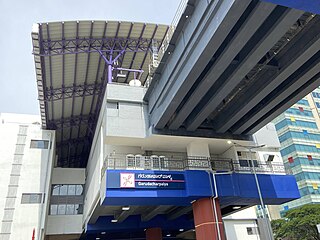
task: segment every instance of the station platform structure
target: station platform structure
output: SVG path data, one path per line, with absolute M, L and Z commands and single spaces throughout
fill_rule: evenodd
M 41 23 L 33 25 L 32 39 L 42 122 L 42 128 L 55 131 L 56 171 L 78 169 L 85 170 L 83 199 L 74 198 L 83 208 L 81 212 L 81 239 L 185 239 L 196 234 L 198 240 L 225 239 L 222 216 L 259 204 L 281 204 L 300 197 L 294 177 L 286 174 L 279 152 L 274 127 L 266 126 L 257 136 L 252 135 L 284 110 L 320 84 L 318 73 L 320 43 L 319 16 L 308 11 L 317 3 L 306 4 L 302 1 L 262 1 L 252 0 L 202 1 L 190 0 L 181 2 L 174 27 L 156 24 L 109 21 L 80 21 Z M 58 214 L 61 202 L 48 200 L 48 220 Z M 56 230 L 46 235 L 48 240 L 67 235 Z M 48 190 L 52 200 L 54 186 L 67 185 L 61 179 Z

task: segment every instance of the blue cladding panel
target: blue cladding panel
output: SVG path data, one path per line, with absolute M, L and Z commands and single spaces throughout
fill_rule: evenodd
M 87 233 L 98 233 L 102 231 L 125 231 L 129 232 L 134 231 L 142 231 L 147 228 L 156 227 L 161 227 L 163 231 L 173 230 L 177 229 L 182 228 L 186 230 L 194 228 L 194 223 L 192 219 L 190 219 L 186 216 L 182 216 L 178 218 L 173 220 L 169 220 L 163 215 L 158 215 L 154 218 L 148 221 L 144 222 L 141 221 L 141 215 L 134 215 L 128 217 L 125 222 L 115 224 L 111 222 L 112 216 L 102 216 L 97 220 L 96 224 L 88 225 L 87 228 Z
M 318 0 L 263 0 L 261 1 L 268 2 L 284 6 L 301 10 L 313 13 L 320 14 L 320 1 Z
M 214 192 L 214 182 L 211 175 L 211 180 L 207 171 L 194 170 L 190 170 L 182 172 L 175 172 L 132 170 L 107 170 L 107 184 L 106 197 L 103 203 L 105 205 L 170 205 L 183 206 L 190 205 L 190 202 L 194 200 L 215 195 Z M 244 174 L 232 173 L 234 174 L 216 175 L 218 194 L 221 204 L 227 205 L 236 204 L 244 205 L 259 204 L 259 198 L 255 181 L 254 175 L 250 174 Z M 263 196 L 266 204 L 280 204 L 300 197 L 294 176 L 282 175 L 277 175 L 259 174 L 258 178 Z M 120 173 L 149 174 L 171 174 L 177 178 L 179 174 L 183 174 L 185 181 L 185 187 L 180 189 L 164 188 L 130 188 L 120 188 Z

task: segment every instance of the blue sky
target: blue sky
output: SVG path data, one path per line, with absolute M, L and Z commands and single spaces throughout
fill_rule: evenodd
M 39 114 L 39 107 L 37 99 L 37 94 L 34 63 L 33 62 L 31 35 L 31 28 L 33 23 L 56 21 L 79 20 L 113 20 L 143 22 L 170 24 L 181 0 L 92 0 L 88 1 L 78 0 L 0 0 L 0 29 L 1 33 L 0 42 L 1 50 L 0 73 L 0 112 Z

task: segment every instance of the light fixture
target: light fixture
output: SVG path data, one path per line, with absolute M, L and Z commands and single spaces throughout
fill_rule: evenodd
M 171 235 L 170 233 L 165 236 L 169 237 L 171 236 Z
M 179 229 L 180 232 L 183 232 L 185 230 L 183 229 Z
M 186 19 L 187 18 L 190 16 L 186 15 Z
M 122 209 L 123 211 L 127 211 L 130 210 L 130 206 L 123 206 Z
M 169 51 L 168 54 L 169 55 L 172 53 Z
M 233 209 L 236 210 L 241 208 L 241 206 L 234 206 Z
M 228 144 L 232 144 L 232 141 L 230 140 L 227 141 Z
M 100 238 L 98 237 L 96 237 L 96 240 L 100 240 Z
M 112 219 L 111 222 L 113 223 L 117 223 L 119 221 L 116 219 Z
M 105 232 L 101 232 L 101 235 L 105 235 L 107 233 Z

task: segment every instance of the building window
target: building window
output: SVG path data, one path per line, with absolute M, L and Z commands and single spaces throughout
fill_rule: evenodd
M 258 167 L 258 163 L 257 160 L 244 160 L 239 160 L 240 167 L 250 167 L 248 166 L 252 167 L 252 161 L 253 161 L 253 163 L 254 167 Z
M 82 195 L 83 191 L 83 186 L 81 185 L 68 185 L 64 184 L 66 185 L 52 185 L 52 195 L 55 196 L 68 196 L 66 195 L 73 196 L 78 196 Z
M 21 204 L 38 204 L 42 202 L 42 194 L 40 193 L 23 193 L 22 196 L 21 200 Z
M 247 234 L 250 235 L 259 235 L 259 232 L 258 227 L 247 227 Z
M 65 184 L 61 185 L 52 185 L 52 193 L 50 203 L 50 215 L 73 215 L 82 214 L 83 212 L 83 185 L 75 184 Z
M 31 140 L 30 147 L 31 148 L 44 149 L 48 149 L 49 147 L 49 141 L 47 140 Z

